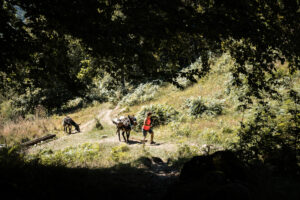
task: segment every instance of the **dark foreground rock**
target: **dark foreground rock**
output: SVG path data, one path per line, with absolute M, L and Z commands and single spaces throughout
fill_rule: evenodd
M 233 200 L 268 199 L 287 199 L 296 199 L 299 197 L 299 193 L 295 188 L 299 186 L 299 182 L 288 182 L 292 180 L 287 177 L 275 177 L 269 174 L 263 167 L 259 169 L 247 166 L 241 161 L 237 157 L 232 151 L 218 151 L 211 155 L 198 156 L 194 157 L 183 166 L 180 176 L 179 181 L 169 188 L 167 194 L 164 198 L 169 200 L 190 199 L 212 200 L 214 199 Z M 280 183 L 286 183 L 284 186 Z M 287 195 L 291 195 L 288 198 Z

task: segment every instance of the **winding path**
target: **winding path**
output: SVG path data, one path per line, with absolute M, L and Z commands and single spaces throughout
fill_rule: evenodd
M 63 149 L 72 146 L 77 146 L 81 144 L 88 143 L 114 143 L 117 145 L 120 143 L 117 136 L 115 135 L 95 140 L 95 139 L 87 136 L 87 133 L 93 129 L 96 123 L 94 119 L 91 120 L 81 125 L 81 132 L 79 133 L 69 135 L 65 135 L 59 138 L 43 143 L 41 143 L 28 149 L 27 148 L 27 153 L 32 154 L 37 153 L 41 151 L 46 149 L 50 149 L 54 151 Z M 102 124 L 109 127 L 113 127 L 112 118 L 116 117 L 122 110 L 119 109 L 119 105 L 113 109 L 106 108 L 101 110 L 97 116 L 100 120 Z M 171 143 L 166 142 L 158 145 L 150 146 L 149 147 L 157 149 L 157 150 L 176 151 L 178 145 Z M 140 146 L 140 138 L 136 138 L 132 136 L 131 138 L 130 138 L 132 142 L 129 146 L 136 147 Z

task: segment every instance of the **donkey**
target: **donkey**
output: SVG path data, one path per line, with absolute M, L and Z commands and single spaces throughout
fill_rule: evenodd
M 117 129 L 116 134 L 118 134 L 119 141 L 121 141 L 120 135 L 120 131 L 122 131 L 122 135 L 124 139 L 124 140 L 127 144 L 129 141 L 130 134 L 132 127 L 137 125 L 137 121 L 135 117 L 133 116 L 128 115 L 128 117 L 125 117 L 123 116 L 117 119 L 113 119 L 112 122 L 116 125 Z M 126 139 L 125 136 L 125 132 L 126 134 Z
M 63 120 L 63 124 L 64 130 L 65 132 L 71 134 L 72 126 L 74 126 L 76 130 L 76 131 L 80 132 L 80 128 L 79 125 L 81 124 L 78 124 L 72 119 L 68 116 L 66 116 Z

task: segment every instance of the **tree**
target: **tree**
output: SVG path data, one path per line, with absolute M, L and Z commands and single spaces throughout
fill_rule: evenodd
M 16 13 L 18 7 L 7 1 L 2 1 L 1 7 L 3 18 L 1 16 L 1 35 L 0 40 L 2 49 L 1 52 L 1 68 L 0 72 L 1 82 L 1 93 L 8 98 L 13 98 L 16 104 L 25 108 L 21 114 L 27 113 L 29 111 L 33 111 L 38 104 L 42 105 L 50 111 L 55 108 L 59 108 L 69 100 L 79 96 L 84 96 L 86 88 L 86 84 L 87 80 L 84 82 L 77 77 L 79 71 L 81 70 L 80 61 L 84 59 L 85 53 L 80 44 L 71 37 L 46 28 L 45 23 L 45 19 L 42 17 L 38 19 L 39 23 L 34 28 L 31 24 L 29 19 L 22 19 Z
M 154 0 L 84 0 L 79 1 L 65 0 L 61 1 L 55 0 L 50 1 L 28 0 L 24 1 L 16 0 L 5 0 L 1 9 L 5 11 L 4 23 L 11 25 L 2 31 L 2 42 L 12 32 L 16 32 L 21 42 L 28 41 L 34 43 L 35 39 L 47 32 L 53 35 L 57 34 L 62 39 L 66 34 L 79 39 L 89 55 L 97 59 L 98 66 L 106 71 L 119 80 L 140 80 L 146 77 L 153 79 L 162 79 L 176 84 L 175 77 L 183 76 L 195 81 L 195 77 L 203 77 L 209 70 L 209 59 L 213 54 L 217 54 L 227 51 L 236 60 L 236 64 L 232 70 L 235 85 L 247 84 L 250 88 L 248 94 L 261 98 L 261 91 L 267 91 L 271 94 L 276 94 L 275 90 L 270 86 L 275 80 L 274 74 L 276 61 L 288 62 L 291 73 L 299 69 L 300 56 L 300 23 L 299 0 L 280 0 L 276 1 L 264 0 L 248 0 L 244 1 L 234 0 L 213 0 L 209 1 L 199 0 L 195 1 L 185 0 L 160 1 Z M 25 28 L 12 28 L 11 20 L 16 20 L 12 10 L 16 4 L 25 11 L 26 23 L 18 22 L 16 26 Z M 181 70 L 200 57 L 202 61 L 202 68 L 188 71 Z M 16 47 L 13 42 L 5 44 L 18 52 L 17 58 L 23 58 L 22 50 Z M 10 66 L 20 59 L 15 59 L 6 61 L 2 66 Z M 53 72 L 52 65 L 43 71 Z M 246 82 L 242 81 L 241 75 L 246 76 Z M 32 46 L 28 52 L 32 55 Z M 11 71 L 19 71 L 12 67 Z M 28 31 L 24 31 L 26 27 Z

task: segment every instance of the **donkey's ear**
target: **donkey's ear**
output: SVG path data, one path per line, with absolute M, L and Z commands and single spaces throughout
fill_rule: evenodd
M 82 124 L 81 123 L 79 124 L 78 125 L 78 126 Z

